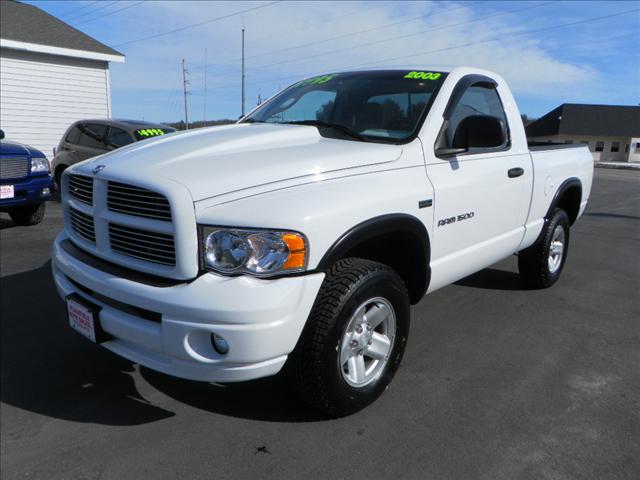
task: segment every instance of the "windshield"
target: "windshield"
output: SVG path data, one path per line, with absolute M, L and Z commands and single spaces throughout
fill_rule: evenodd
M 306 79 L 291 86 L 244 118 L 242 122 L 251 123 L 256 122 L 313 125 L 317 126 L 322 135 L 357 140 L 401 143 L 413 136 L 422 122 L 430 101 L 446 76 L 444 72 L 422 71 L 397 71 L 376 71 L 330 74 Z

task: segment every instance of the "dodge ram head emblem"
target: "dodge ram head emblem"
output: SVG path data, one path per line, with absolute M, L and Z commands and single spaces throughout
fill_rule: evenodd
M 95 175 L 97 174 L 105 168 L 105 165 L 97 165 L 93 170 L 93 174 Z

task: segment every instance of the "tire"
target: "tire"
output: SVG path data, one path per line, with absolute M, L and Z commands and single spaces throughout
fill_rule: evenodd
M 45 213 L 45 203 L 43 202 L 38 204 L 11 208 L 8 212 L 11 218 L 17 225 L 24 226 L 30 226 L 38 224 L 43 220 Z
M 409 298 L 404 282 L 392 269 L 380 263 L 356 258 L 338 260 L 327 274 L 298 343 L 289 360 L 287 367 L 292 377 L 292 384 L 303 401 L 329 417 L 340 417 L 359 411 L 377 399 L 389 385 L 402 359 L 408 336 L 410 320 L 410 309 Z
M 54 179 L 56 186 L 59 192 L 61 189 L 61 178 L 64 171 L 67 167 L 66 165 L 59 165 L 55 170 L 54 175 Z
M 563 209 L 555 209 L 549 219 L 545 223 L 541 236 L 535 244 L 519 253 L 518 258 L 518 264 L 520 276 L 528 287 L 536 289 L 548 288 L 554 284 L 559 278 L 567 258 L 570 234 L 570 224 L 568 214 Z

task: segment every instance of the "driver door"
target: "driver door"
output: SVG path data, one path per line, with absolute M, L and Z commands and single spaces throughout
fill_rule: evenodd
M 434 187 L 434 229 L 432 239 L 432 279 L 430 290 L 446 285 L 488 266 L 509 255 L 516 252 L 523 236 L 531 185 L 530 155 L 514 153 L 510 142 L 508 121 L 495 84 L 481 81 L 465 86 L 440 134 L 444 139 L 445 147 L 453 147 L 453 140 L 460 123 L 469 116 L 492 116 L 503 122 L 506 134 L 502 145 L 489 148 L 473 148 L 466 153 L 446 158 L 437 158 L 433 148 L 426 148 L 427 174 Z

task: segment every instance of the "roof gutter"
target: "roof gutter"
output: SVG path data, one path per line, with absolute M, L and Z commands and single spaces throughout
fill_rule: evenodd
M 32 43 L 5 39 L 0 39 L 0 47 L 4 48 L 25 51 L 77 58 L 121 63 L 125 63 L 125 56 L 118 54 L 108 54 L 84 50 L 79 50 Z

